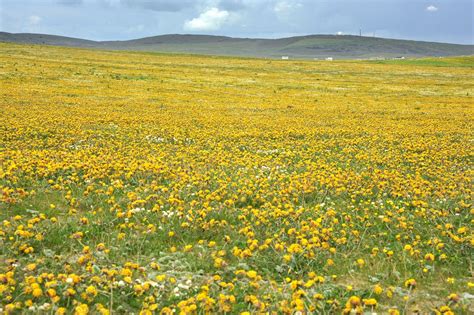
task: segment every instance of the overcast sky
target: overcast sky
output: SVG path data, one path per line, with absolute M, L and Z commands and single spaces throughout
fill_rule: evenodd
M 53 34 L 98 40 L 128 39 L 165 34 L 208 34 L 244 37 L 255 37 L 272 38 L 312 34 L 358 34 L 361 28 L 363 35 L 383 37 L 474 44 L 473 25 L 473 0 L 0 0 L 0 30 L 10 32 L 24 32 Z

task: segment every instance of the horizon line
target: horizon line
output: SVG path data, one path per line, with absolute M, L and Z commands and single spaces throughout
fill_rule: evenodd
M 353 34 L 334 34 L 320 33 L 318 34 L 314 33 L 290 36 L 278 37 L 244 37 L 224 35 L 218 35 L 198 33 L 169 33 L 126 39 L 97 40 L 87 38 L 45 33 L 23 32 L 9 32 L 0 30 L 0 33 L 3 33 L 15 35 L 39 35 L 63 37 L 67 38 L 90 41 L 98 43 L 111 42 L 125 42 L 163 36 L 197 36 L 220 37 L 232 39 L 255 40 L 278 40 L 302 37 L 317 36 L 325 36 L 344 37 L 344 36 L 379 39 L 394 40 L 407 41 L 431 43 L 448 44 L 466 46 L 474 46 L 474 42 L 469 44 L 424 40 L 412 39 L 396 38 L 372 36 Z

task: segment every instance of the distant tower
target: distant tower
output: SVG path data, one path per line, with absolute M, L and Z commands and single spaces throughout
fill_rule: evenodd
M 359 36 L 362 37 L 362 32 L 360 28 L 359 32 Z

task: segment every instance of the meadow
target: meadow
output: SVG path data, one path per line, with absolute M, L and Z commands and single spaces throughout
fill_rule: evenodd
M 0 313 L 101 314 L 260 314 L 361 314 L 365 313 L 398 314 L 470 314 L 474 313 L 473 245 L 473 131 L 474 57 L 388 62 L 352 61 L 294 61 L 90 50 L 0 43 Z

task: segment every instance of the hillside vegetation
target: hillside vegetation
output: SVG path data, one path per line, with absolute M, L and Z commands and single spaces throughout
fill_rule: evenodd
M 37 34 L 13 34 L 0 32 L 0 41 L 17 43 L 38 44 L 107 49 L 130 50 L 139 50 L 161 52 L 177 52 L 181 53 L 238 56 L 280 58 L 284 55 L 293 58 L 308 59 L 330 57 L 344 59 L 380 57 L 401 57 L 473 55 L 474 45 L 463 45 L 427 42 L 352 36 L 318 35 L 301 36 L 277 39 L 259 39 L 235 38 L 220 36 L 196 35 L 164 35 L 124 41 L 111 41 L 99 42 L 58 36 Z
M 44 46 L 0 44 L 0 312 L 11 313 L 139 314 L 268 313 L 360 314 L 365 312 L 386 314 L 415 313 L 472 314 L 474 310 L 472 177 L 473 101 L 474 85 L 473 58 L 443 59 L 443 63 L 399 61 L 381 64 L 367 61 L 289 61 L 104 51 Z

